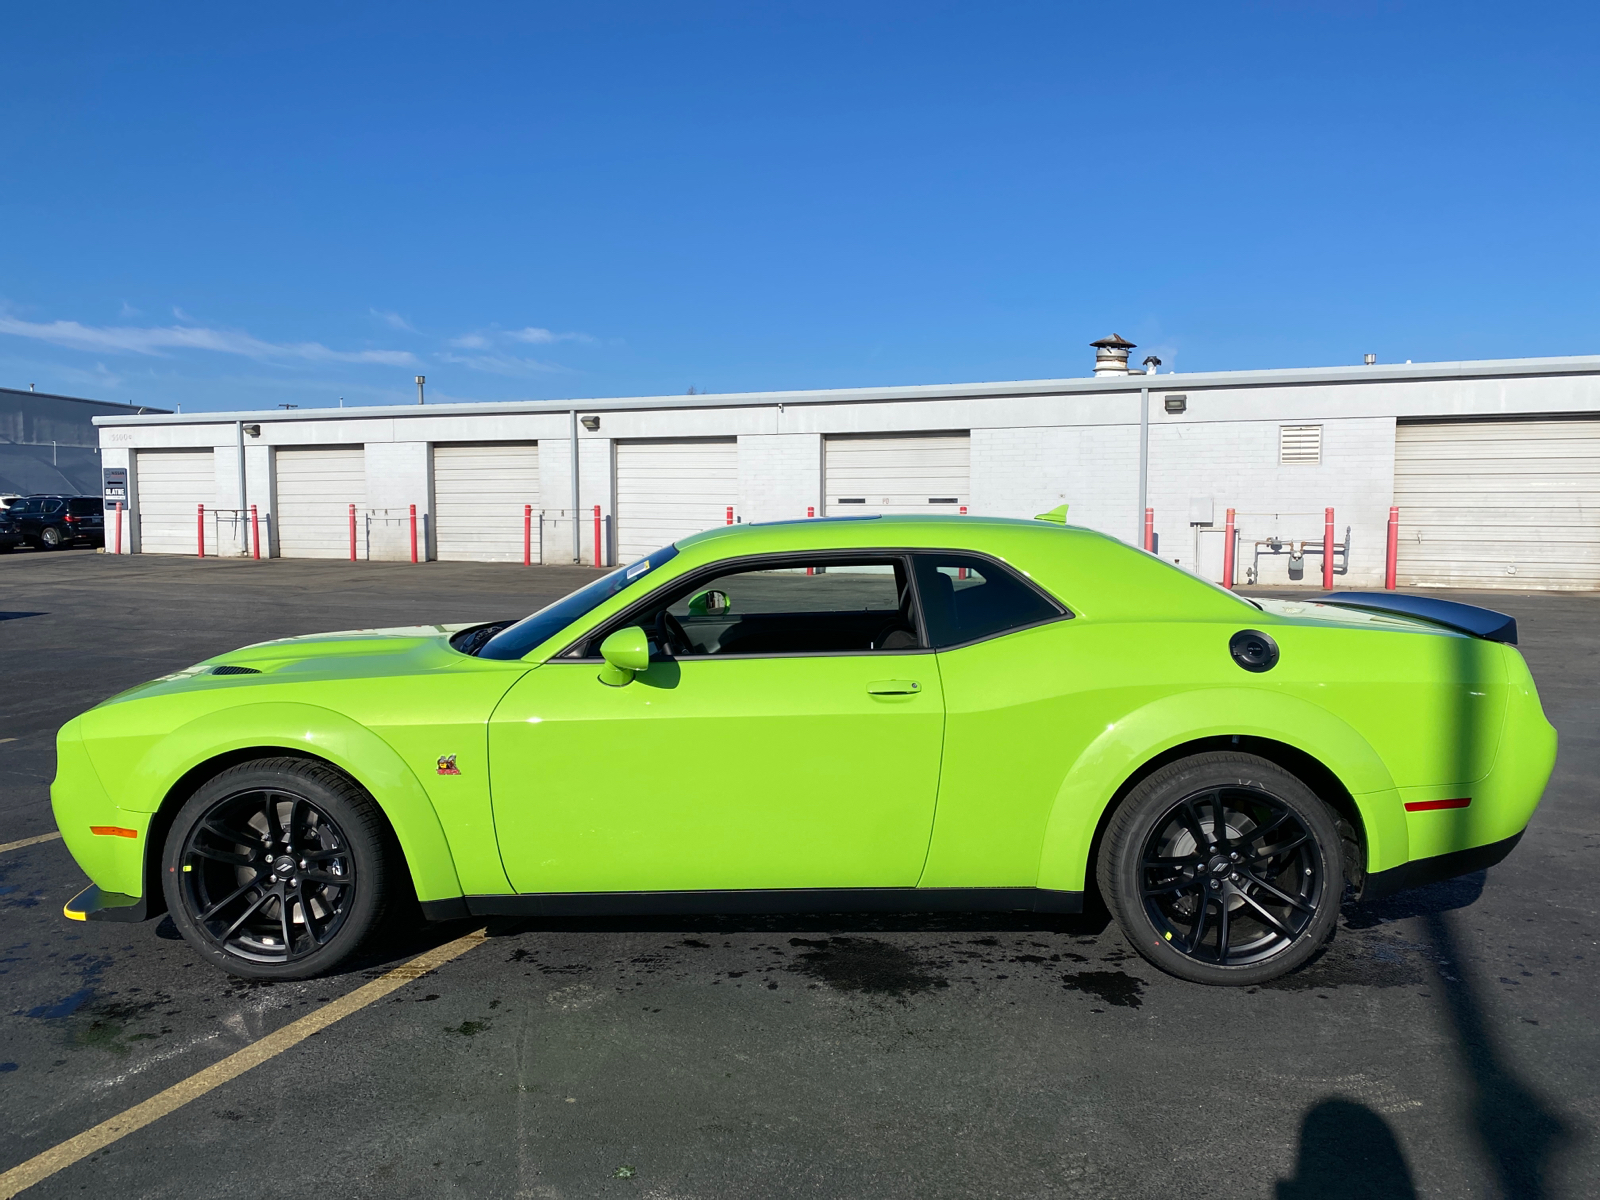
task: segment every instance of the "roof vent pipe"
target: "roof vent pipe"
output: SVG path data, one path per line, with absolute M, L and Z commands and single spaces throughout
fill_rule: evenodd
M 1376 354 L 1369 353 L 1364 355 L 1364 365 L 1371 366 L 1376 364 Z
M 1097 350 L 1094 373 L 1097 377 L 1129 374 L 1128 361 L 1128 352 L 1136 346 L 1114 333 L 1090 344 Z

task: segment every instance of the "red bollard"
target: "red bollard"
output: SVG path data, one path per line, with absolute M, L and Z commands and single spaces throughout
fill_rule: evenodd
M 200 504 L 197 511 L 197 549 L 198 557 L 203 558 L 205 554 L 204 521 L 204 505 Z
M 356 507 L 353 503 L 349 505 L 349 557 L 352 562 L 357 561 L 357 540 Z
M 1325 524 L 1323 554 L 1323 589 L 1331 591 L 1333 588 L 1334 511 L 1334 509 L 1330 507 L 1325 509 Z
M 1155 540 L 1154 535 L 1154 509 L 1147 507 L 1145 511 L 1144 526 L 1144 550 L 1153 552 Z
M 122 551 L 122 527 L 123 511 L 121 502 L 114 502 L 115 518 L 115 546 L 114 553 L 120 555 Z
M 524 518 L 524 565 L 531 565 L 531 533 L 532 527 L 531 504 L 525 505 Z
M 1233 586 L 1236 530 L 1235 522 L 1236 510 L 1231 508 L 1226 510 L 1225 537 L 1222 585 L 1230 590 Z
M 409 509 L 410 531 L 410 557 L 413 564 L 418 563 L 417 526 L 416 504 L 410 504 Z
M 1399 525 L 1399 506 L 1390 506 L 1387 535 L 1386 568 L 1385 590 L 1395 590 L 1397 583 L 1397 556 Z
M 733 506 L 727 506 L 726 511 L 726 519 L 725 523 L 730 526 L 734 524 L 734 510 Z
M 253 546 L 253 556 L 255 560 L 260 561 L 260 546 L 258 512 L 257 505 L 253 504 L 250 507 L 251 527 Z
M 815 519 L 815 506 L 808 506 L 807 511 L 807 519 Z
M 958 513 L 963 516 L 968 515 L 968 506 L 963 505 L 959 506 Z
M 592 565 L 597 568 L 603 566 L 602 549 L 602 523 L 601 508 L 598 504 L 593 509 L 594 536 L 593 560 Z

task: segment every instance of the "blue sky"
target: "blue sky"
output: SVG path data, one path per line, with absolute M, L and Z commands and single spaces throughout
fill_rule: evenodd
M 406 402 L 423 372 L 431 400 L 579 397 L 1081 376 L 1091 372 L 1089 341 L 1115 330 L 1182 371 L 1391 361 L 1600 353 L 1597 15 L 1591 6 L 1368 3 L 1144 4 L 854 3 L 227 5 L 12 5 L 3 19 L 7 63 L 0 108 L 0 384 L 196 410 Z

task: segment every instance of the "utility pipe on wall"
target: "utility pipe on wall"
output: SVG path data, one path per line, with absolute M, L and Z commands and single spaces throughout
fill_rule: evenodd
M 571 456 L 572 502 L 571 506 L 572 522 L 572 550 L 574 565 L 581 563 L 581 532 L 578 516 L 580 499 L 579 473 L 578 412 L 574 409 L 570 413 L 571 427 Z
M 1139 398 L 1140 412 L 1139 468 L 1138 493 L 1138 508 L 1139 524 L 1144 525 L 1148 511 L 1147 504 L 1149 443 L 1149 388 L 1140 388 Z M 1146 544 L 1145 549 L 1151 549 L 1150 545 Z
M 249 551 L 248 538 L 242 518 L 244 511 L 248 507 L 243 425 L 242 421 L 236 421 L 236 440 L 238 460 L 239 510 L 239 526 L 241 555 Z

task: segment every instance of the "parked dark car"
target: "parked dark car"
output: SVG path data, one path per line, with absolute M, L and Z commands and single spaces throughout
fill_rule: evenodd
M 95 546 L 104 545 L 103 501 L 99 498 L 59 496 L 30 496 L 13 501 L 0 517 L 0 549 L 25 543 L 47 550 L 63 549 L 76 544 Z

